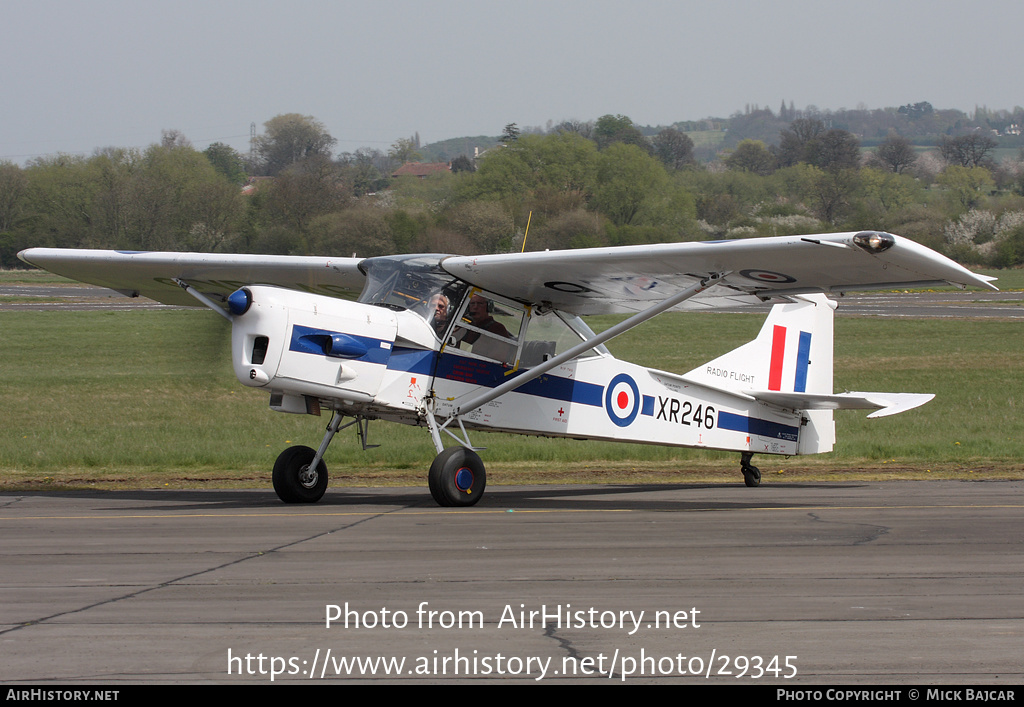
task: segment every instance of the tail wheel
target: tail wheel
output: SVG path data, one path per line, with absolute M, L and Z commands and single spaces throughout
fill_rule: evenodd
M 273 471 L 273 486 L 281 501 L 288 503 L 314 503 L 320 500 L 325 493 L 328 483 L 328 475 L 326 465 L 321 458 L 316 468 L 310 468 L 310 464 L 317 453 L 307 446 L 293 446 L 281 453 L 275 463 Z
M 441 506 L 472 506 L 480 500 L 486 486 L 486 474 L 484 464 L 478 455 L 471 450 L 460 446 L 446 449 L 436 457 L 429 470 L 428 483 L 432 497 Z
M 741 455 L 741 471 L 743 475 L 746 487 L 755 487 L 759 486 L 761 479 L 761 475 L 760 471 L 757 467 L 750 464 L 753 454 L 752 452 L 743 452 Z

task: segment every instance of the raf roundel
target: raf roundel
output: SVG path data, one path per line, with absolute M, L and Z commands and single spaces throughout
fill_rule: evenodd
M 605 394 L 605 405 L 607 413 L 612 422 L 618 426 L 625 427 L 633 422 L 639 411 L 641 398 L 637 384 L 629 375 L 621 374 L 616 376 L 610 381 Z
M 785 274 L 766 270 L 754 269 L 746 269 L 740 271 L 740 275 L 752 280 L 773 283 L 791 283 L 796 282 L 795 278 Z

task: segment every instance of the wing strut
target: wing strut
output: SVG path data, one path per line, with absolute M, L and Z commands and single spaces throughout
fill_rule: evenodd
M 196 299 L 205 306 L 222 316 L 228 321 L 232 321 L 231 315 L 215 303 L 208 297 L 186 282 L 178 278 L 172 278 L 175 283 L 179 286 L 187 293 Z
M 449 419 L 465 414 L 515 389 L 554 368 L 601 344 L 671 308 L 709 288 L 731 273 L 712 273 L 688 288 L 632 316 L 590 339 L 575 346 L 510 380 L 459 405 Z

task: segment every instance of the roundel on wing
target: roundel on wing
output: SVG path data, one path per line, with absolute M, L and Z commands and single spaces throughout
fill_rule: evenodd
M 564 293 L 575 294 L 580 294 L 594 291 L 589 288 L 577 283 L 562 281 L 549 281 L 544 283 L 545 287 Z
M 754 269 L 748 269 L 740 271 L 740 275 L 752 280 L 773 283 L 792 283 L 796 281 L 795 278 L 785 274 L 766 270 Z
M 607 386 L 605 394 L 605 403 L 606 411 L 611 421 L 618 426 L 623 427 L 630 425 L 636 417 L 640 410 L 641 398 L 637 384 L 631 377 L 625 374 L 620 374 L 613 378 Z

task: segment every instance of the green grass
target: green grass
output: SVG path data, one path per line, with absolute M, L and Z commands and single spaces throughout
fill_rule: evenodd
M 95 312 L 0 312 L 0 400 L 0 488 L 94 485 L 193 486 L 266 484 L 276 455 L 291 443 L 316 446 L 328 419 L 271 413 L 266 394 L 238 384 L 231 370 L 228 329 L 216 315 L 200 310 Z M 759 457 L 762 470 L 796 479 L 837 469 L 868 469 L 877 474 L 953 474 L 1024 475 L 1024 385 L 1020 322 L 975 320 L 899 320 L 841 317 L 836 320 L 836 389 L 937 393 L 937 399 L 923 407 L 888 419 L 866 420 L 863 412 L 837 412 L 838 446 L 833 454 L 791 459 Z M 492 482 L 638 481 L 738 478 L 735 454 L 650 446 L 544 439 L 479 432 L 472 441 L 488 448 L 484 455 Z M 684 372 L 752 338 L 763 323 L 761 314 L 666 314 L 610 342 L 618 357 L 656 368 Z M 327 455 L 333 484 L 367 485 L 420 483 L 435 452 L 424 429 L 372 422 L 369 441 L 384 446 L 363 453 L 350 432 L 341 433 Z M 590 323 L 599 330 L 615 318 L 594 318 Z M 700 472 L 701 476 L 677 475 L 679 470 Z
M 18 269 L 14 269 L 6 270 L 0 269 L 0 284 L 59 284 L 78 285 L 82 284 L 73 280 L 41 270 L 33 269 L 26 270 Z
M 994 283 L 1000 290 L 1007 291 L 1014 291 L 1024 289 L 1024 269 L 1019 268 L 998 270 L 982 269 L 975 270 L 971 268 L 975 272 L 985 275 L 998 278 Z

